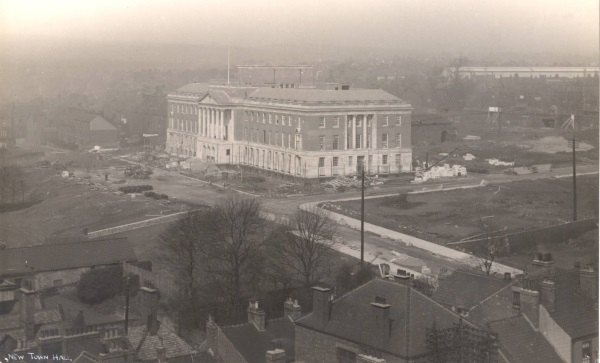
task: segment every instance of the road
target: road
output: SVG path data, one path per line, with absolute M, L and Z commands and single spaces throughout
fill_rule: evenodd
M 405 267 L 419 271 L 423 265 L 429 267 L 435 275 L 443 268 L 450 270 L 457 269 L 461 265 L 454 261 L 415 247 L 399 244 L 395 241 L 372 234 L 365 234 L 365 260 L 369 261 L 376 257 L 389 261 L 405 260 L 411 264 Z M 466 177 L 460 178 L 446 179 L 442 182 L 421 184 L 395 184 L 392 180 L 387 186 L 386 184 L 370 189 L 364 193 L 366 197 L 406 192 L 465 186 L 477 185 L 484 181 L 488 184 L 503 184 L 518 181 L 562 177 L 568 177 L 572 172 L 572 168 L 558 168 L 545 173 L 540 173 L 521 175 L 497 174 L 493 175 L 471 174 Z M 181 175 L 176 172 L 157 170 L 150 182 L 158 193 L 164 193 L 185 203 L 211 205 L 225 195 L 236 192 L 229 190 L 222 190 L 214 186 L 210 186 L 201 181 Z M 290 216 L 302 203 L 353 198 L 360 198 L 360 193 L 356 191 L 341 193 L 299 196 L 279 199 L 262 198 L 264 210 L 277 216 Z M 338 225 L 337 236 L 347 246 L 351 247 L 355 250 L 360 247 L 360 232 L 346 226 Z M 577 175 L 598 174 L 598 165 L 579 165 Z M 409 256 L 413 258 L 403 258 Z

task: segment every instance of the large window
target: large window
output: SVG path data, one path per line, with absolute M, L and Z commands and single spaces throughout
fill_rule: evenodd
M 338 166 L 339 158 L 337 157 L 333 157 L 332 164 L 333 167 L 337 167 Z
M 389 117 L 387 116 L 383 116 L 382 121 L 382 125 L 383 127 L 387 127 L 388 125 L 388 119 Z
M 361 148 L 361 136 L 363 135 L 359 134 L 356 134 L 356 148 Z
M 396 133 L 395 136 L 395 146 L 397 147 L 401 147 L 401 135 L 400 133 Z
M 382 155 L 382 163 L 383 165 L 387 165 L 388 163 L 388 155 Z
M 333 118 L 333 126 L 331 127 L 335 128 L 339 128 L 339 116 L 338 118 L 337 116 Z
M 339 135 L 333 135 L 333 139 L 332 148 L 334 150 L 338 150 L 339 146 Z
M 319 120 L 319 128 L 325 128 L 325 117 L 320 117 Z
M 318 164 L 320 168 L 324 167 L 325 165 L 325 159 L 324 157 L 320 157 L 319 160 L 319 164 Z
M 383 135 L 382 133 L 382 148 L 388 148 L 388 136 L 385 132 Z
M 324 135 L 320 135 L 319 138 L 319 149 L 321 150 L 325 149 L 325 137 Z
M 401 115 L 397 115 L 396 118 L 396 120 L 395 125 L 397 126 L 401 126 L 401 123 L 402 119 Z

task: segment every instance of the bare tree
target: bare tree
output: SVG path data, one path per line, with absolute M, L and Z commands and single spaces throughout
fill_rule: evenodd
M 508 241 L 506 236 L 490 234 L 473 246 L 473 251 L 474 255 L 478 260 L 482 268 L 488 276 L 491 274 L 492 267 L 498 256 L 506 252 L 508 248 Z
M 261 210 L 261 204 L 257 199 L 234 195 L 221 200 L 212 208 L 214 222 L 210 230 L 212 243 L 207 251 L 207 256 L 212 260 L 207 266 L 212 277 L 218 284 L 228 292 L 226 296 L 235 316 L 239 307 L 239 303 L 243 292 L 244 282 L 250 284 L 258 279 L 247 278 L 255 275 L 260 267 L 259 261 L 263 258 L 263 248 L 267 240 L 269 223 L 260 216 Z
M 198 301 L 200 288 L 199 283 L 199 278 L 204 270 L 204 261 L 206 258 L 206 253 L 212 237 L 208 231 L 213 226 L 215 221 L 214 214 L 207 210 L 203 211 L 194 211 L 190 212 L 184 217 L 171 224 L 164 233 L 160 235 L 159 240 L 162 253 L 161 259 L 165 262 L 166 266 L 173 272 L 176 278 L 176 283 L 180 285 L 181 297 L 186 303 L 193 304 Z
M 327 261 L 327 255 L 335 243 L 333 239 L 336 224 L 329 216 L 327 212 L 317 207 L 314 207 L 307 210 L 298 209 L 290 221 L 290 229 L 281 235 L 281 240 L 276 247 L 276 251 L 275 256 L 277 259 L 276 263 L 288 270 L 297 280 L 308 286 L 320 277 L 320 273 Z
M 15 203 L 15 197 L 21 196 L 21 201 L 24 202 L 25 183 L 25 179 L 23 171 L 20 167 L 12 165 L 0 167 L 0 202 L 8 202 Z

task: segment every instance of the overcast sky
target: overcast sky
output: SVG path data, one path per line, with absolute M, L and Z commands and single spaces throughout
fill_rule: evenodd
M 543 51 L 588 54 L 597 52 L 599 44 L 599 0 L 317 0 L 0 0 L 0 30 L 3 36 L 10 38 L 21 35 L 42 35 L 54 37 L 117 41 L 171 42 L 205 44 L 224 44 L 254 46 L 287 43 L 374 46 L 404 49 L 467 51 Z

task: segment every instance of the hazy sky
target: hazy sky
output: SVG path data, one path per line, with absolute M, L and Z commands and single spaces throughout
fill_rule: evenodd
M 210 43 L 255 46 L 285 43 L 379 46 L 404 49 L 472 51 L 549 51 L 553 52 L 594 53 L 599 50 L 599 0 L 310 0 L 0 0 L 0 33 L 9 38 L 20 35 L 41 35 L 63 38 L 160 42 L 175 42 L 205 44 Z

